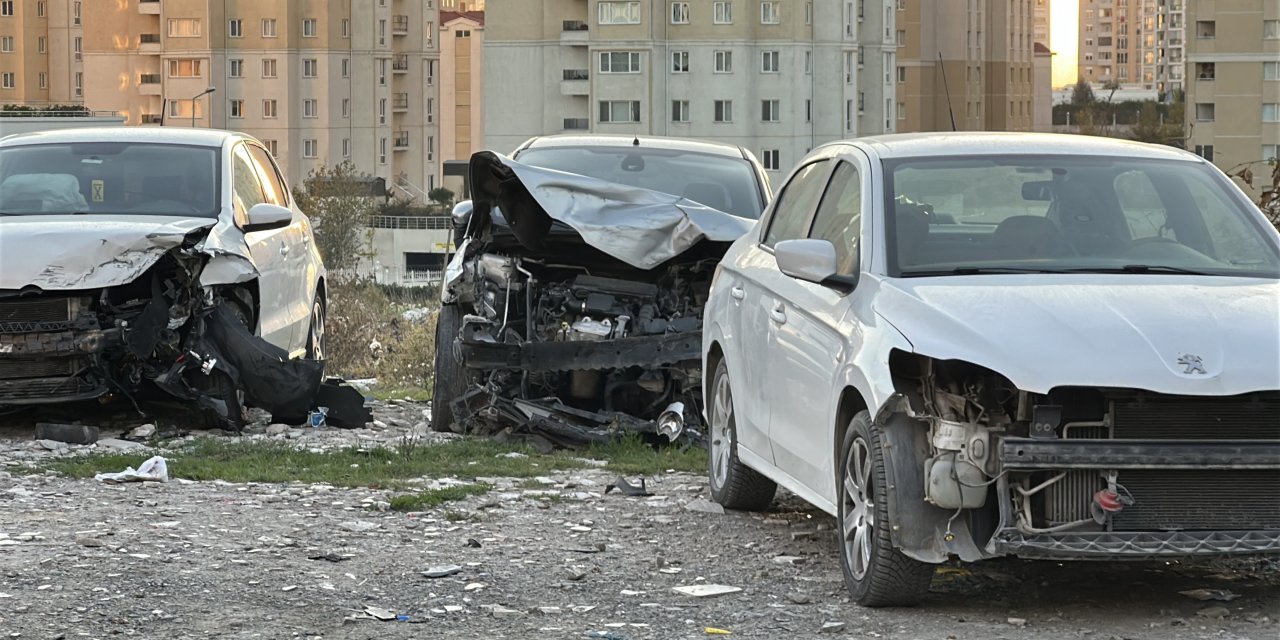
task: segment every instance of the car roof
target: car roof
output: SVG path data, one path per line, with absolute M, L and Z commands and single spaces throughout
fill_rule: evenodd
M 863 137 L 832 144 L 851 144 L 866 148 L 882 158 L 903 158 L 972 155 L 1069 155 L 1134 157 L 1191 161 L 1204 161 L 1199 156 L 1171 147 L 1096 136 L 1021 132 L 926 132 Z
M 597 134 L 558 134 L 532 138 L 520 146 L 519 150 L 534 148 L 587 147 L 614 147 L 621 148 L 637 146 L 641 148 L 652 148 L 703 153 L 743 159 L 746 155 L 740 146 L 710 141 L 670 137 Z M 639 145 L 635 145 L 635 140 L 639 140 Z
M 100 142 L 117 142 L 163 144 L 178 144 L 198 146 L 219 147 L 232 140 L 252 139 L 247 135 L 236 132 L 211 129 L 167 127 L 86 127 L 43 131 L 11 135 L 0 139 L 0 147 L 19 145 Z

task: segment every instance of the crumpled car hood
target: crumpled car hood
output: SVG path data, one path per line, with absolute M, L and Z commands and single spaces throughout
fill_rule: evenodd
M 884 280 L 875 302 L 875 310 L 903 334 L 917 353 L 939 359 L 958 359 L 981 365 L 1005 376 L 1019 389 L 1040 393 L 1064 386 L 1128 388 L 1183 395 L 1230 395 L 1280 388 L 1280 282 L 1250 278 L 1083 274 L 1036 277 L 1002 275 Z M 1189 356 L 1198 357 L 1204 373 L 1191 370 Z
M 483 151 L 472 155 L 469 168 L 476 215 L 487 220 L 491 209 L 497 208 L 508 222 L 520 244 L 537 251 L 556 220 L 566 224 L 579 234 L 585 243 L 635 267 L 647 270 L 683 253 L 703 240 L 731 243 L 750 230 L 755 222 L 674 195 L 573 174 L 525 165 L 493 152 Z
M 125 284 L 137 278 L 167 251 L 181 244 L 188 233 L 216 225 L 217 219 L 144 215 L 126 216 L 36 215 L 0 218 L 0 290 L 16 290 L 32 286 L 48 291 L 93 289 Z

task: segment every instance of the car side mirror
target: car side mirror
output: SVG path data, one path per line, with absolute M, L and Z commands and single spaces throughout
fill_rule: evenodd
M 259 203 L 250 208 L 243 229 L 245 233 L 281 228 L 287 226 L 292 222 L 293 214 L 291 209 L 268 203 Z
M 835 289 L 845 293 L 852 291 L 856 283 L 856 277 L 840 275 L 838 271 L 838 261 L 834 245 L 827 240 L 815 239 L 797 239 L 778 242 L 774 247 L 775 257 L 780 270 L 784 275 Z
M 468 224 L 472 216 L 474 210 L 474 206 L 472 200 L 464 200 L 455 204 L 451 213 L 453 224 L 455 228 L 465 228 Z

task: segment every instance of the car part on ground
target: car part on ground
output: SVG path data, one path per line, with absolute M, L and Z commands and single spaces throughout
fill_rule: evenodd
M 471 173 L 474 202 L 458 216 L 460 249 L 447 269 L 437 339 L 434 428 L 525 437 L 540 445 L 579 446 L 638 432 L 657 440 L 701 440 L 700 361 L 702 309 L 718 260 L 729 243 L 750 229 L 752 222 L 673 195 L 527 166 L 487 151 L 472 156 Z

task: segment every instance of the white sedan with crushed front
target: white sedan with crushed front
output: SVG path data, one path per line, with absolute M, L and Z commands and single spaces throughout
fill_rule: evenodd
M 711 433 L 711 493 L 729 508 L 764 509 L 780 485 L 837 517 L 845 580 L 855 602 L 868 606 L 916 604 L 928 589 L 934 565 L 955 557 L 967 562 L 1004 555 L 1072 560 L 1280 553 L 1280 236 L 1223 172 L 1197 156 L 1172 148 L 1081 136 L 949 133 L 884 136 L 830 144 L 813 151 L 791 174 L 756 230 L 733 245 L 716 273 L 704 323 L 705 406 Z

